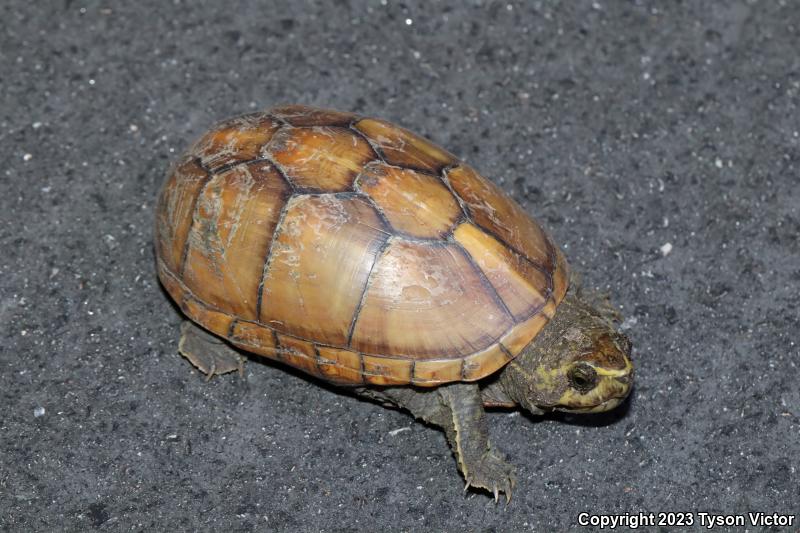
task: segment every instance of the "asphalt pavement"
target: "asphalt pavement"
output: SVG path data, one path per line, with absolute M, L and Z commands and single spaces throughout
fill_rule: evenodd
M 0 476 L 0 531 L 580 531 L 582 522 L 635 513 L 689 513 L 687 528 L 649 527 L 645 530 L 701 530 L 709 515 L 792 514 L 796 532 L 800 510 L 800 311 L 800 3 L 789 1 L 667 2 L 396 2 L 392 0 L 319 2 L 5 1 L 0 6 Z M 518 484 L 510 506 L 497 505 L 483 493 L 466 492 L 443 434 L 398 411 L 364 401 L 266 361 L 248 360 L 244 380 L 230 374 L 207 382 L 176 352 L 181 318 L 156 279 L 152 242 L 154 200 L 170 162 L 209 126 L 220 119 L 282 103 L 304 103 L 382 117 L 419 132 L 469 162 L 511 194 L 551 232 L 587 285 L 606 292 L 625 315 L 624 329 L 635 345 L 636 387 L 630 401 L 609 414 L 532 416 L 500 410 L 489 415 L 494 443 L 518 468 Z

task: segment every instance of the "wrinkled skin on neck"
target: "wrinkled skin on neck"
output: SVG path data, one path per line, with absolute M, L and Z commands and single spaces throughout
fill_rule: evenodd
M 627 337 L 617 331 L 614 325 L 615 312 L 610 309 L 595 308 L 576 290 L 571 288 L 557 310 L 553 318 L 515 360 L 506 365 L 499 378 L 499 385 L 508 398 L 535 414 L 553 410 L 576 412 L 600 412 L 612 409 L 621 403 L 630 392 L 633 381 L 633 366 L 629 358 L 631 345 Z

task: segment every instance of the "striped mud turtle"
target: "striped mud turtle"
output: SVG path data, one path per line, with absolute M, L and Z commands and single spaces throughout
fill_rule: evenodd
M 614 308 L 588 296 L 570 278 L 565 258 L 541 227 L 498 187 L 445 150 L 389 122 L 336 111 L 293 105 L 241 116 L 219 124 L 197 141 L 174 166 L 158 198 L 155 232 L 158 278 L 189 319 L 183 326 L 179 351 L 209 376 L 242 368 L 242 357 L 234 347 L 287 364 L 320 379 L 353 388 L 356 393 L 409 410 L 416 417 L 443 428 L 468 485 L 511 496 L 515 470 L 490 443 L 484 407 L 517 405 L 537 415 L 548 411 L 597 412 L 615 408 L 630 392 L 633 373 L 628 339 L 616 330 Z

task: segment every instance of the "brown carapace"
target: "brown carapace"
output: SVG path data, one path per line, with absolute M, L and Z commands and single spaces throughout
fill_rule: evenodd
M 191 320 L 240 348 L 287 364 L 325 380 L 342 385 L 436 385 L 452 382 L 478 380 L 497 371 L 520 353 L 552 317 L 567 290 L 569 275 L 564 257 L 537 223 L 499 188 L 445 150 L 389 122 L 305 106 L 285 106 L 224 121 L 193 145 L 172 170 L 157 201 L 156 232 L 158 273 L 163 285 Z

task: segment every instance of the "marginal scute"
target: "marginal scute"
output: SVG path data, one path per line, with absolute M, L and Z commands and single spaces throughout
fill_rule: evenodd
M 255 352 L 261 355 L 273 356 L 276 348 L 274 334 L 272 330 L 256 323 L 250 322 L 237 321 L 234 325 L 230 335 L 228 338 L 234 344 L 246 350 Z
M 280 226 L 276 231 L 275 239 L 265 271 L 263 282 L 260 322 L 273 326 L 276 330 L 340 347 L 346 346 L 351 323 L 377 254 L 388 236 L 374 208 L 364 199 L 357 197 L 342 198 L 332 195 L 304 195 L 291 198 Z
M 493 183 L 483 177 L 467 165 L 462 164 L 447 171 L 446 178 L 453 189 L 465 203 L 476 223 L 500 237 L 504 242 L 536 264 L 551 271 L 554 267 L 549 254 L 550 246 L 548 237 L 537 223 L 512 199 Z
M 293 126 L 301 127 L 308 126 L 333 126 L 346 127 L 358 117 L 354 114 L 328 109 L 310 107 L 302 105 L 284 105 L 270 109 L 269 114 L 284 121 Z
M 303 190 L 323 192 L 340 192 L 350 190 L 355 179 L 365 164 L 377 157 L 369 144 L 356 134 L 344 128 L 321 126 L 313 127 L 284 127 L 275 134 L 271 141 L 263 150 L 262 155 L 276 162 L 283 170 L 288 180 L 296 187 Z
M 164 288 L 176 304 L 180 305 L 184 296 L 184 291 L 181 283 L 171 271 L 164 261 L 162 257 L 157 260 L 157 269 L 159 278 Z
M 457 227 L 453 234 L 455 240 L 461 244 L 481 270 L 515 318 L 515 320 L 521 320 L 543 306 L 550 293 L 548 277 L 501 243 L 469 222 L 465 222 Z
M 421 238 L 440 238 L 452 229 L 453 225 L 462 214 L 459 205 L 450 192 L 436 176 L 408 169 L 388 165 L 381 162 L 375 162 L 367 165 L 357 179 L 356 186 L 377 204 L 393 228 L 405 234 Z
M 363 381 L 363 377 L 361 371 L 361 356 L 355 351 L 322 346 L 317 347 L 319 356 L 318 361 L 318 368 L 323 378 L 335 383 L 359 383 Z
M 517 324 L 500 339 L 500 343 L 514 356 L 518 355 L 531 341 L 547 323 L 550 319 L 543 313 L 537 313 L 526 320 Z
M 219 124 L 195 143 L 190 152 L 196 155 L 200 160 L 203 166 L 213 173 L 223 167 L 252 160 L 258 158 L 262 148 L 281 125 L 265 113 L 253 113 L 227 120 Z
M 502 348 L 499 344 L 495 344 L 480 352 L 472 354 L 464 358 L 462 375 L 464 381 L 475 381 L 493 373 L 511 360 L 509 356 Z
M 409 384 L 411 381 L 412 360 L 395 358 L 377 357 L 367 355 L 363 355 L 363 366 L 365 383 L 384 386 Z
M 314 345 L 310 342 L 278 333 L 278 359 L 293 367 L 303 371 L 311 375 L 319 375 L 319 371 L 317 367 Z
M 461 380 L 462 364 L 462 359 L 450 359 L 446 360 L 420 360 L 415 363 L 414 370 L 413 383 L 422 386 L 430 386 L 442 383 L 452 382 Z
M 431 244 L 393 239 L 373 269 L 362 307 L 355 324 L 351 346 L 364 353 L 397 356 L 418 360 L 448 357 L 456 358 L 487 347 L 512 326 L 512 320 L 495 301 L 480 277 L 461 250 L 452 243 Z
M 229 329 L 233 319 L 230 315 L 221 311 L 208 307 L 201 301 L 191 295 L 185 294 L 181 306 L 182 311 L 194 322 L 203 325 L 204 328 L 220 336 L 225 336 Z
M 261 161 L 234 167 L 211 178 L 198 197 L 193 224 L 189 235 L 186 262 L 183 272 L 184 282 L 197 297 L 215 307 L 229 312 L 246 320 L 255 320 L 259 288 L 264 263 L 282 207 L 288 192 L 288 187 L 274 168 L 267 162 Z
M 157 250 L 159 255 L 173 273 L 181 270 L 183 256 L 192 221 L 196 198 L 209 176 L 194 157 L 188 157 L 175 167 L 162 187 L 156 210 L 156 234 Z
M 421 170 L 438 175 L 442 169 L 454 163 L 456 159 L 453 155 L 427 140 L 409 131 L 388 122 L 381 120 L 368 118 L 358 121 L 353 127 L 364 134 L 382 153 L 386 162 L 393 165 Z

